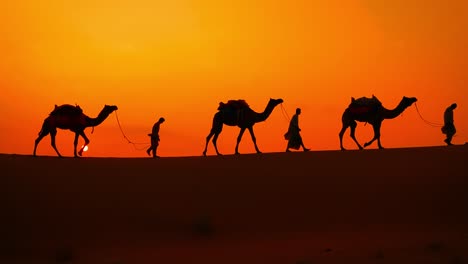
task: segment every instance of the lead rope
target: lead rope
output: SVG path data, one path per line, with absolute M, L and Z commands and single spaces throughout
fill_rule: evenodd
M 117 111 L 115 111 L 115 114 L 119 128 L 123 137 L 127 140 L 128 143 L 133 145 L 136 150 L 143 150 L 149 145 L 148 143 L 144 143 L 134 142 L 129 139 L 125 134 L 120 123 L 118 116 Z M 135 145 L 146 145 L 143 147 L 138 147 Z
M 280 104 L 281 110 L 283 115 L 289 124 L 290 120 L 289 115 L 288 115 L 286 110 L 283 105 L 283 103 Z
M 422 121 L 429 125 L 433 127 L 443 127 L 443 124 L 436 123 L 428 121 L 429 120 L 424 119 L 419 110 L 416 101 L 414 104 L 417 112 Z

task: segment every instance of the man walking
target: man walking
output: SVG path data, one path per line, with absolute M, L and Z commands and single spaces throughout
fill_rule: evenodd
M 286 152 L 290 152 L 290 148 L 298 150 L 301 146 L 305 152 L 310 150 L 304 146 L 302 138 L 300 134 L 301 129 L 299 127 L 299 116 L 301 113 L 301 109 L 297 107 L 295 115 L 291 118 L 289 126 L 288 131 L 285 135 L 285 139 L 288 140 L 287 149 L 286 147 Z
M 454 123 L 454 117 L 453 112 L 457 107 L 457 105 L 458 104 L 454 103 L 451 105 L 445 110 L 444 115 L 444 125 L 442 128 L 442 133 L 446 135 L 446 139 L 443 141 L 448 145 L 453 145 L 451 142 L 453 137 L 456 133 L 456 129 Z
M 150 136 L 151 141 L 151 145 L 146 151 L 149 156 L 151 156 L 151 151 L 152 153 L 153 158 L 160 157 L 156 155 L 157 148 L 160 140 L 159 135 L 160 126 L 165 120 L 162 116 L 153 126 L 151 135 L 150 133 L 148 136 Z

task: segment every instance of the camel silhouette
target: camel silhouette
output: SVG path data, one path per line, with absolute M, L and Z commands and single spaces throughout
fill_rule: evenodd
M 343 136 L 347 128 L 350 127 L 350 135 L 359 148 L 359 149 L 363 149 L 363 148 L 356 139 L 355 134 L 355 130 L 357 125 L 356 121 L 362 122 L 366 122 L 372 125 L 374 132 L 374 137 L 368 142 L 364 144 L 364 148 L 368 146 L 377 140 L 379 149 L 383 149 L 380 139 L 380 131 L 383 120 L 396 118 L 398 116 L 408 107 L 418 100 L 417 98 L 404 96 L 398 105 L 393 110 L 386 109 L 374 95 L 372 98 L 366 98 L 354 99 L 353 97 L 351 103 L 342 115 L 342 128 L 339 134 L 341 150 L 345 150 L 342 142 Z
M 83 137 L 85 144 L 80 150 L 78 154 L 81 156 L 84 148 L 90 142 L 84 132 L 85 128 L 97 126 L 103 122 L 112 112 L 118 109 L 117 106 L 105 105 L 96 118 L 91 118 L 84 114 L 82 110 L 79 106 L 75 106 L 66 104 L 59 106 L 55 105 L 55 108 L 44 121 L 41 130 L 38 135 L 38 137 L 35 141 L 33 156 L 36 156 L 36 150 L 39 143 L 44 137 L 50 134 L 51 138 L 51 144 L 59 157 L 62 157 L 57 148 L 55 142 L 55 137 L 57 133 L 57 128 L 70 130 L 75 133 L 74 146 L 74 157 L 78 157 L 77 152 L 77 145 L 79 136 Z
M 271 99 L 271 97 L 265 109 L 262 113 L 258 113 L 252 110 L 244 100 L 231 100 L 226 104 L 221 102 L 217 112 L 214 116 L 211 130 L 209 134 L 206 138 L 205 148 L 202 155 L 206 156 L 209 140 L 213 137 L 212 141 L 217 155 L 221 155 L 218 150 L 216 142 L 218 137 L 222 130 L 224 124 L 230 126 L 237 126 L 241 129 L 237 138 L 237 143 L 235 149 L 235 154 L 239 154 L 238 147 L 244 132 L 248 128 L 257 153 L 261 153 L 256 143 L 256 139 L 253 128 L 256 123 L 265 121 L 270 115 L 275 107 L 284 101 L 281 99 Z

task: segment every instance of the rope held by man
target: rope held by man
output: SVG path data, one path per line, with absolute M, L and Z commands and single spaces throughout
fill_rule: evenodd
M 285 118 L 286 118 L 287 122 L 291 121 L 290 120 L 289 116 L 286 110 L 283 105 L 283 103 L 280 104 L 282 113 Z
M 134 142 L 129 139 L 124 132 L 120 123 L 118 116 L 117 111 L 115 111 L 115 115 L 117 120 L 118 125 L 123 137 L 126 139 L 128 143 L 132 144 L 135 148 L 135 149 L 140 150 L 142 150 L 147 147 L 146 146 L 150 145 L 148 143 L 144 143 Z M 146 145 L 145 147 L 141 148 L 137 148 L 136 144 L 137 145 Z
M 443 127 L 443 124 L 436 123 L 428 121 L 429 120 L 424 119 L 419 110 L 416 101 L 414 104 L 417 112 L 422 121 L 429 125 L 433 127 Z

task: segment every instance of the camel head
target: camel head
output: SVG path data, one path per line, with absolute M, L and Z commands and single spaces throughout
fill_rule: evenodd
M 279 98 L 280 99 L 273 99 L 271 97 L 268 104 L 274 106 L 274 107 L 278 105 L 279 104 L 283 103 L 283 99 Z
M 118 110 L 118 107 L 114 105 L 105 105 L 102 111 L 103 113 L 107 113 L 109 114 L 116 110 Z
M 413 97 L 407 97 L 405 96 L 403 97 L 401 102 L 403 106 L 408 107 L 410 106 L 417 101 L 417 98 Z

